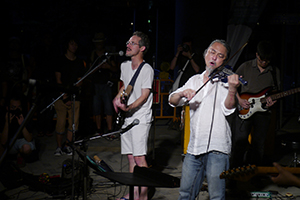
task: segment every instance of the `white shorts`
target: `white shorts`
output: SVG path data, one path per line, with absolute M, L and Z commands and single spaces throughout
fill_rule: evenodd
M 121 135 L 121 154 L 131 154 L 134 156 L 139 156 L 146 155 L 147 153 L 147 144 L 149 132 L 151 127 L 151 123 L 147 123 L 149 124 L 139 124 L 135 126 L 133 126 L 130 130 L 126 132 Z

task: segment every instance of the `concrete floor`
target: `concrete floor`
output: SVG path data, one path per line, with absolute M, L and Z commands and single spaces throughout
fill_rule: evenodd
M 73 156 L 61 155 L 63 156 L 54 156 L 54 152 L 56 148 L 55 136 L 45 137 L 36 137 L 37 144 L 40 148 L 39 153 L 39 159 L 31 163 L 27 163 L 25 167 L 19 169 L 19 173 L 17 173 L 18 169 L 12 170 L 8 173 L 12 173 L 8 179 L 1 180 L 2 184 L 1 190 L 3 195 L 0 199 L 71 199 L 71 194 L 70 189 L 72 184 L 71 172 L 61 166 Z M 178 130 L 178 126 L 167 119 L 156 120 L 151 130 L 150 137 L 153 142 L 149 142 L 149 149 L 148 162 L 150 167 L 158 171 L 175 177 L 180 178 L 183 159 L 181 141 L 181 134 L 183 133 Z M 300 189 L 295 187 L 280 187 L 270 182 L 267 176 L 258 183 L 254 181 L 238 182 L 236 190 L 228 190 L 226 199 L 257 199 L 249 197 L 250 192 L 264 192 L 273 191 L 273 199 L 300 199 Z M 128 167 L 127 158 L 120 155 L 120 140 L 109 141 L 104 138 L 99 138 L 87 142 L 88 146 L 86 154 L 91 157 L 96 155 L 110 166 L 116 172 L 128 172 Z M 87 196 L 82 193 L 83 187 L 76 188 L 74 199 L 115 199 L 128 193 L 128 187 L 111 181 L 101 176 L 94 173 L 92 168 L 89 168 L 89 176 L 92 180 L 91 186 L 87 191 Z M 155 188 L 155 192 L 151 191 L 153 200 L 171 200 L 178 198 L 178 192 L 179 188 Z M 285 166 L 290 164 L 293 159 L 294 154 L 290 151 L 281 151 L 282 155 L 277 155 L 278 160 L 274 160 Z M 281 134 L 287 132 L 299 132 L 300 126 L 295 117 L 289 120 L 285 127 L 281 130 Z M 69 177 L 66 182 L 52 181 L 62 179 L 51 179 L 51 184 L 44 184 L 39 181 L 42 177 L 42 173 L 46 173 L 50 176 L 65 176 Z M 87 137 L 92 137 L 92 133 L 87 128 L 87 132 L 81 130 L 77 140 Z M 205 184 L 197 199 L 209 199 Z M 75 161 L 83 161 L 76 152 L 74 157 Z M 66 195 L 63 192 L 65 184 L 69 191 Z M 10 188 L 3 186 L 13 181 Z M 287 197 L 286 193 L 291 193 L 293 198 Z

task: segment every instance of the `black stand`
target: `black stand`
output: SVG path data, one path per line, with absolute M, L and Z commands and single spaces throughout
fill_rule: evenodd
M 73 152 L 72 157 L 72 195 L 71 199 L 73 200 L 74 198 L 75 189 L 74 182 L 74 167 L 75 163 L 74 158 L 74 147 L 71 143 L 71 141 L 68 142 L 70 142 L 69 144 L 72 148 Z M 84 80 L 84 79 L 98 69 L 101 65 L 107 61 L 109 57 L 107 56 L 108 58 L 105 59 L 98 65 L 90 71 L 85 74 L 82 78 L 72 85 L 74 86 L 74 87 Z M 75 99 L 76 97 L 75 92 L 72 96 L 73 106 L 73 114 L 72 133 L 72 141 L 76 140 L 75 139 L 75 121 L 74 123 L 75 117 Z M 57 101 L 63 97 L 66 93 L 67 92 L 64 92 L 45 108 L 39 113 L 42 113 L 51 106 Z M 85 187 L 83 198 L 85 200 L 86 198 L 86 189 Z M 84 162 L 86 162 L 86 156 L 84 156 Z M 86 175 L 84 181 L 85 182 L 86 180 Z M 85 185 L 86 187 L 86 184 Z
M 93 173 L 95 173 L 111 180 L 111 181 L 118 182 L 121 184 L 130 186 L 129 187 L 129 200 L 133 200 L 134 198 L 134 186 L 156 187 L 175 188 L 180 186 L 180 179 L 157 171 L 153 169 L 144 167 L 135 166 L 134 171 L 133 173 L 111 172 L 99 172 L 97 171 Z
M 88 145 L 86 143 L 91 140 L 98 139 L 104 137 L 111 136 L 109 135 L 121 134 L 127 131 L 136 124 L 132 124 L 127 127 L 116 131 L 101 135 L 97 136 L 95 136 L 81 140 L 76 141 L 73 143 L 69 143 L 69 144 L 72 148 L 74 150 L 76 150 L 76 151 L 83 161 L 84 163 L 84 173 L 83 182 L 84 186 L 83 191 L 83 199 L 85 200 L 87 196 L 88 173 L 88 164 L 94 169 L 97 171 L 99 171 L 100 170 L 98 165 L 95 163 L 93 159 L 92 159 L 86 154 Z M 74 184 L 74 170 L 72 170 L 72 196 L 74 196 L 75 188 L 73 184 Z M 72 160 L 73 165 L 72 168 L 74 168 L 74 157 Z M 88 163 L 87 164 L 87 159 L 90 162 Z M 81 148 L 77 147 L 80 146 L 81 146 Z M 74 151 L 73 151 L 73 155 L 74 155 Z M 104 172 L 107 173 L 109 172 Z

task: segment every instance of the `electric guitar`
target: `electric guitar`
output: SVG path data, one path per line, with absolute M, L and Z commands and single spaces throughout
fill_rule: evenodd
M 271 97 L 271 98 L 273 101 L 281 98 L 284 97 L 300 92 L 300 87 L 286 91 L 275 94 L 268 96 L 267 97 L 267 92 L 270 91 L 271 88 L 269 87 L 256 94 L 245 93 L 240 96 L 243 100 L 244 99 L 248 100 L 249 103 L 251 103 L 249 109 L 245 109 L 240 106 L 239 109 L 239 117 L 242 119 L 247 119 L 251 117 L 254 113 L 258 112 L 262 112 L 267 111 L 267 108 L 265 107 L 266 103 L 266 98 Z
M 273 167 L 258 167 L 254 165 L 251 165 L 247 166 L 230 169 L 221 173 L 219 177 L 221 178 L 219 179 L 231 179 L 244 182 L 249 180 L 253 177 L 257 175 L 276 174 L 278 174 L 278 172 L 277 168 Z M 292 173 L 293 174 L 300 174 L 300 168 L 298 167 L 284 167 L 282 168 Z
M 121 129 L 123 124 L 124 124 L 126 112 L 122 111 L 124 110 L 119 109 L 116 120 L 114 126 L 114 130 L 118 130 Z M 128 93 L 129 95 L 132 89 L 132 86 L 128 85 L 127 89 L 122 91 L 120 98 L 122 104 L 128 105 L 127 104 L 127 102 L 129 97 Z

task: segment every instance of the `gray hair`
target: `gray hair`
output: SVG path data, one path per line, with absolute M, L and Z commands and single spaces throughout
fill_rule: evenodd
M 226 49 L 227 50 L 226 54 L 226 58 L 224 59 L 224 63 L 227 59 L 228 60 L 231 50 L 230 46 L 229 45 L 225 40 L 219 39 L 215 39 L 215 40 L 211 42 L 207 49 L 206 48 L 203 54 L 204 58 L 208 50 L 213 44 L 217 42 L 218 43 L 222 44 Z

